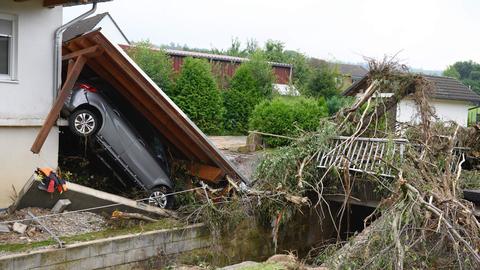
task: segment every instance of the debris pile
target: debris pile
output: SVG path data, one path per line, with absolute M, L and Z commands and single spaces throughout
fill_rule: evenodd
M 49 209 L 35 208 L 30 207 L 19 210 L 12 214 L 0 216 L 0 223 L 6 221 L 16 221 L 14 222 L 3 223 L 0 227 L 0 241 L 2 244 L 23 243 L 27 243 L 47 240 L 51 239 L 51 235 L 41 226 L 32 221 L 29 212 L 36 216 L 48 216 L 41 218 L 42 223 L 52 232 L 59 237 L 70 236 L 99 231 L 106 229 L 107 225 L 107 221 L 103 216 L 88 212 L 80 212 L 68 213 L 66 210 L 63 215 L 54 215 Z
M 366 229 L 343 246 L 336 244 L 334 254 L 322 263 L 333 269 L 434 268 L 438 267 L 476 269 L 480 262 L 480 224 L 474 215 L 474 206 L 462 198 L 460 185 L 465 155 L 457 152 L 454 147 L 469 147 L 466 141 L 478 141 L 478 132 L 465 141 L 466 136 L 470 131 L 452 122 L 440 122 L 429 102 L 429 96 L 436 90 L 432 83 L 420 75 L 409 73 L 405 67 L 388 58 L 380 62 L 371 60 L 368 86 L 361 97 L 351 107 L 345 108 L 331 119 L 319 119 L 320 127 L 317 132 L 306 134 L 288 146 L 279 149 L 266 156 L 257 169 L 256 180 L 252 188 L 244 189 L 230 182 L 231 189 L 236 191 L 233 196 L 219 200 L 210 200 L 206 194 L 208 203 L 202 206 L 204 220 L 214 228 L 229 226 L 242 218 L 254 215 L 259 223 L 271 227 L 274 243 L 280 227 L 287 222 L 306 205 L 315 208 L 320 207 L 325 216 L 330 217 L 336 226 L 336 230 L 340 231 L 342 217 L 348 210 L 355 175 L 348 171 L 350 161 L 338 150 L 338 156 L 347 166 L 340 168 L 330 167 L 320 171 L 315 161 L 323 151 L 335 151 L 326 147 L 331 139 L 341 135 L 349 137 L 339 147 L 348 148 L 359 136 L 389 139 L 402 138 L 409 140 L 402 159 L 376 160 L 391 168 L 395 177 L 387 178 L 372 174 L 361 175 L 386 191 L 380 205 L 364 222 Z M 397 123 L 388 115 L 398 102 L 407 96 L 414 100 L 417 108 L 419 122 L 412 124 Z M 329 204 L 323 196 L 339 185 L 344 189 L 334 191 L 346 195 L 338 218 L 329 210 Z M 393 95 L 379 95 L 385 91 Z M 196 216 L 203 216 L 197 211 Z

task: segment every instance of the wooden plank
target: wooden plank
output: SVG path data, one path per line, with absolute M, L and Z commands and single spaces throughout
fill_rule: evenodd
M 70 95 L 71 90 L 79 76 L 87 59 L 87 58 L 83 56 L 79 56 L 68 74 L 65 82 L 55 102 L 46 119 L 31 148 L 31 152 L 38 154 L 40 151 L 50 131 L 58 117 L 66 99 Z
M 68 62 L 67 70 L 67 74 L 70 74 L 73 69 L 75 62 L 76 61 L 70 60 Z
M 62 59 L 63 61 L 78 57 L 78 56 L 82 55 L 86 57 L 93 57 L 97 55 L 102 51 L 99 47 L 98 45 L 95 45 L 90 47 L 76 51 L 73 52 L 62 56 Z
M 197 163 L 192 163 L 187 166 L 188 172 L 191 175 L 199 178 L 205 180 L 215 183 L 218 183 L 219 181 L 226 174 L 220 168 Z

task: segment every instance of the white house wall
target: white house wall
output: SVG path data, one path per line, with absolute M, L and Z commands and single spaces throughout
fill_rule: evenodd
M 435 110 L 437 116 L 443 121 L 454 121 L 463 126 L 467 126 L 468 111 L 473 105 L 469 102 L 438 99 L 439 100 L 432 100 L 430 103 Z M 418 121 L 418 113 L 417 108 L 413 100 L 409 99 L 403 99 L 398 103 L 397 108 L 397 121 L 405 123 L 406 122 L 410 122 L 415 123 L 415 121 Z
M 8 82 L 0 81 L 0 88 L 1 95 L 0 104 L 0 126 L 24 126 L 41 125 L 49 110 L 53 102 L 52 84 L 53 82 L 53 58 L 54 32 L 62 23 L 62 8 L 44 8 L 41 0 L 18 2 L 11 0 L 2 0 L 0 3 L 0 13 L 6 13 L 18 16 L 18 38 L 17 82 Z
M 43 0 L 34 0 L 16 2 L 12 0 L 0 0 L 0 13 L 8 14 L 17 16 L 18 21 L 17 46 L 17 81 L 0 81 L 0 178 L 0 208 L 8 206 L 13 191 L 12 185 L 18 192 L 37 167 L 47 166 L 56 168 L 58 157 L 58 128 L 54 127 L 50 133 L 39 155 L 35 155 L 29 150 L 53 102 L 53 94 L 52 90 L 53 78 L 53 60 L 54 32 L 62 23 L 62 8 L 46 8 L 42 6 Z

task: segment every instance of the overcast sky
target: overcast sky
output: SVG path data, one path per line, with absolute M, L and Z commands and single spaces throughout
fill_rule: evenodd
M 146 39 L 155 44 L 177 43 L 191 47 L 223 49 L 229 47 L 232 38 L 237 37 L 242 41 L 252 38 L 257 40 L 260 44 L 269 39 L 284 41 L 287 49 L 295 49 L 317 58 L 346 62 L 362 62 L 364 56 L 379 58 L 386 54 L 390 55 L 400 52 L 399 57 L 404 63 L 414 67 L 433 70 L 442 70 L 448 65 L 459 60 L 472 60 L 480 62 L 480 1 L 474 0 L 331 0 L 202 0 L 116 0 L 99 4 L 97 13 L 109 11 L 130 40 L 136 41 Z M 64 20 L 69 20 L 88 8 L 88 6 L 64 8 Z

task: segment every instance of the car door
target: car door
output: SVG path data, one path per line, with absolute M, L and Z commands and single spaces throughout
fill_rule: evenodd
M 98 133 L 102 138 L 111 148 L 116 155 L 120 156 L 127 151 L 129 145 L 133 143 L 132 138 L 128 134 L 132 133 L 129 126 L 125 122 L 119 112 L 115 109 L 106 106 L 105 110 L 106 114 L 103 120 L 104 122 L 101 129 Z
M 171 184 L 169 178 L 154 157 L 147 148 L 144 142 L 135 134 L 131 133 L 132 134 L 128 134 L 129 138 L 132 142 L 128 147 L 128 148 L 121 156 L 124 161 L 129 164 L 130 168 L 136 175 L 141 182 L 148 188 L 152 188 L 159 185 L 165 185 L 171 188 Z

